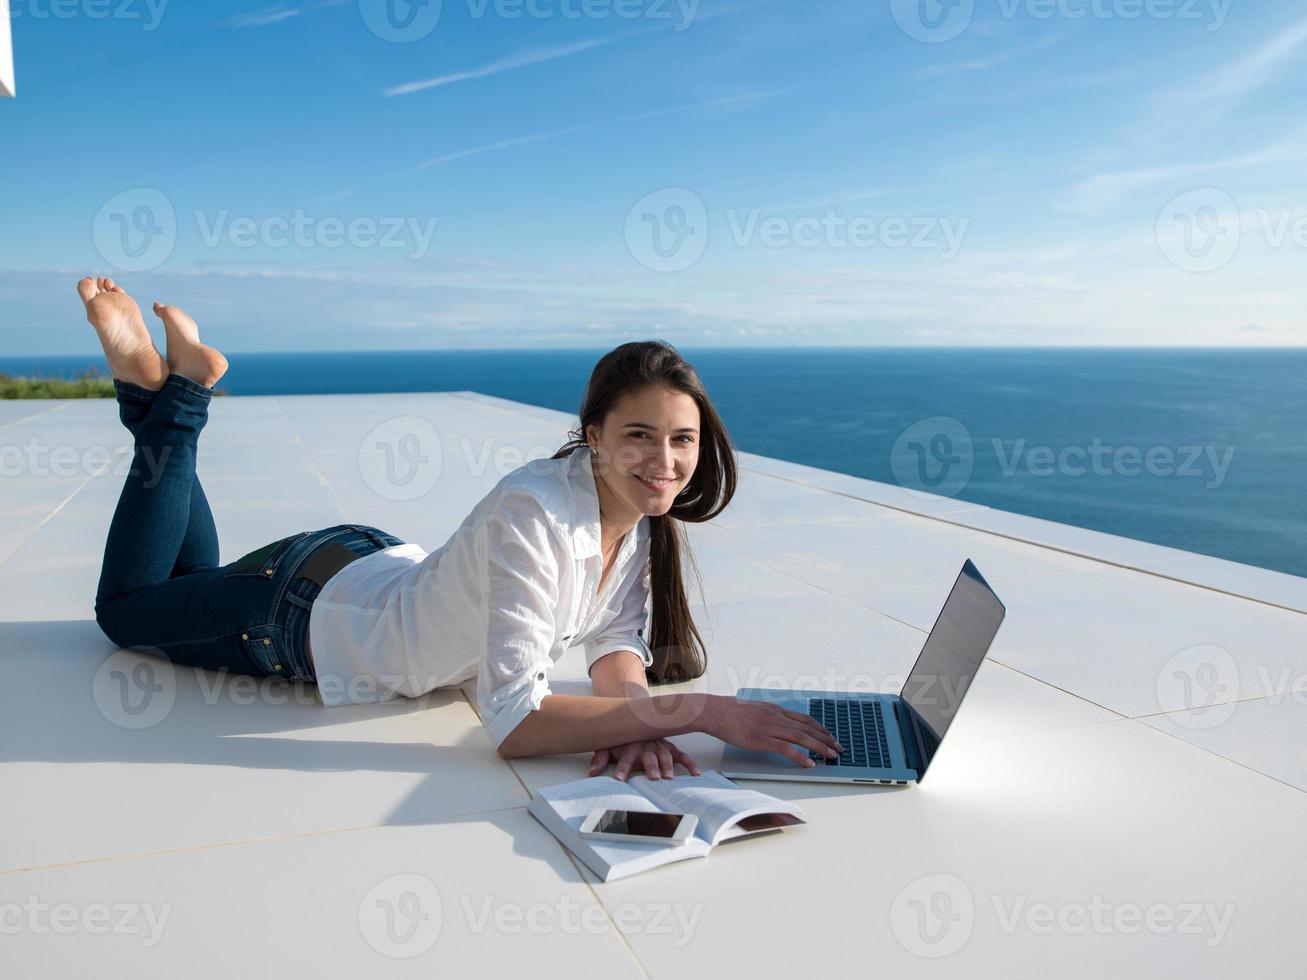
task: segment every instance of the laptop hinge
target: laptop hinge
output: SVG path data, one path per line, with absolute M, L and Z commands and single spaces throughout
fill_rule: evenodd
M 921 747 L 918 731 L 912 715 L 911 709 L 903 698 L 899 697 L 893 703 L 900 730 L 901 738 L 906 758 L 907 766 L 915 771 L 919 780 L 922 774 L 922 761 L 924 757 Z

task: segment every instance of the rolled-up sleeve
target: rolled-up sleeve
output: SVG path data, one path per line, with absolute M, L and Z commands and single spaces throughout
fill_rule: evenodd
M 552 530 L 542 505 L 528 494 L 507 495 L 486 522 L 486 644 L 478 674 L 477 703 L 483 724 L 496 750 L 518 724 L 550 693 L 547 676 L 553 662 L 550 656 L 556 628 L 555 617 L 559 596 L 559 555 Z
M 646 545 L 641 573 L 629 576 L 617 615 L 601 633 L 585 645 L 585 654 L 587 673 L 601 657 L 618 650 L 628 650 L 637 654 L 647 668 L 653 665 L 652 650 L 644 638 L 649 614 L 648 605 L 650 593 L 650 573 Z

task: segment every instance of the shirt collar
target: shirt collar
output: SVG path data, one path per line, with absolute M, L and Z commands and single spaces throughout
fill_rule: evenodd
M 567 473 L 572 490 L 573 516 L 575 523 L 573 534 L 573 545 L 578 559 L 601 555 L 601 530 L 599 500 L 592 464 L 592 451 L 587 443 L 575 449 L 567 458 L 570 464 Z M 618 557 L 643 542 L 650 534 L 650 518 L 645 514 L 635 525 L 635 534 L 628 537 Z

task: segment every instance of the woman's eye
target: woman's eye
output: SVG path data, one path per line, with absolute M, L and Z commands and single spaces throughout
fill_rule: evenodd
M 685 444 L 693 444 L 693 438 L 687 435 L 677 437 L 677 440 L 682 442 Z M 637 431 L 630 434 L 634 437 L 643 437 L 648 435 L 648 433 Z

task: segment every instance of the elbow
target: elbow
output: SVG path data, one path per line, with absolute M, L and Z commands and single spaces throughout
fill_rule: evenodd
M 495 749 L 501 759 L 509 760 L 526 757 L 533 754 L 529 749 L 529 739 L 524 737 L 523 729 L 526 725 L 526 718 L 517 724 Z

